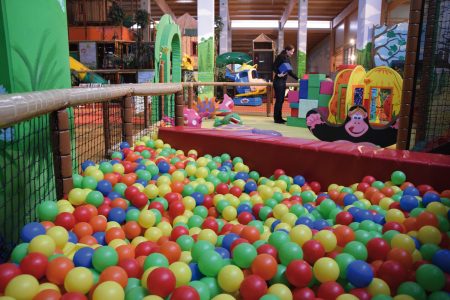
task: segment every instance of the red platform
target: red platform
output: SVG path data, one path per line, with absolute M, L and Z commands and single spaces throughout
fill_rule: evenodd
M 407 176 L 407 180 L 417 185 L 422 184 L 429 184 L 439 191 L 450 189 L 450 156 L 435 154 L 421 153 L 363 146 L 349 143 L 333 143 L 295 138 L 277 137 L 232 131 L 204 129 L 198 129 L 187 127 L 176 127 L 172 128 L 159 128 L 159 137 L 167 143 L 186 152 L 191 149 L 197 150 L 199 155 L 210 154 L 214 156 L 224 153 L 229 153 L 232 157 L 240 156 L 249 167 L 264 176 L 270 176 L 276 168 L 282 168 L 289 176 L 302 175 L 309 181 L 319 181 L 324 191 L 331 182 L 347 186 L 361 181 L 364 176 L 371 175 L 381 181 L 390 180 L 391 173 L 396 170 L 402 170 Z

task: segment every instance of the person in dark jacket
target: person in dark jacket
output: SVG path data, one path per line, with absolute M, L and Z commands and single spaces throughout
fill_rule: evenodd
M 276 100 L 274 110 L 274 123 L 284 124 L 286 121 L 282 117 L 282 108 L 284 100 L 286 87 L 287 75 L 289 75 L 296 80 L 299 78 L 293 73 L 290 61 L 290 57 L 294 54 L 295 49 L 293 45 L 287 45 L 284 49 L 276 58 L 273 64 L 273 71 L 275 74 L 273 84 Z

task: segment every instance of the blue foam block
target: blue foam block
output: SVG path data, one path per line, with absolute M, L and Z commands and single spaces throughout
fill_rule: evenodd
M 308 80 L 306 79 L 301 79 L 300 82 L 300 87 L 299 98 L 302 99 L 308 99 Z
M 233 99 L 236 106 L 260 106 L 262 103 L 262 98 L 260 97 L 238 97 Z

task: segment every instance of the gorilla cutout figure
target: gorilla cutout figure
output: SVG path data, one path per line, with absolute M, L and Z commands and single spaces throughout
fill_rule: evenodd
M 370 143 L 382 147 L 386 147 L 396 143 L 398 127 L 398 118 L 393 119 L 390 123 L 379 127 L 372 127 L 369 122 L 367 110 L 362 106 L 357 105 L 350 108 L 348 112 L 347 117 L 344 123 L 339 125 L 328 123 L 318 110 L 314 109 L 309 111 L 306 116 L 308 128 L 314 136 L 323 141 L 328 141 L 330 142 L 342 140 L 358 143 Z

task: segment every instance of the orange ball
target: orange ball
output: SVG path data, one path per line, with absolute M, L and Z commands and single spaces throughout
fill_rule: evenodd
M 244 227 L 244 225 L 240 224 L 236 224 L 232 227 L 231 232 L 239 235 L 240 235 L 240 234 L 242 231 Z
M 140 235 L 142 233 L 142 229 L 138 223 L 139 222 L 133 221 L 127 221 L 122 227 L 125 233 L 127 239 L 131 240 L 136 237 Z
M 86 209 L 90 212 L 91 218 L 98 215 L 98 211 L 96 207 L 94 205 L 90 204 L 84 204 L 83 207 L 88 208 Z
M 122 228 L 117 227 L 113 227 L 106 231 L 105 236 L 105 241 L 109 244 L 112 240 L 117 239 L 119 239 L 124 240 L 126 237 L 125 233 L 122 229 Z
M 390 197 L 393 196 L 395 192 L 391 187 L 386 186 L 384 187 L 379 191 L 382 192 L 386 197 Z
M 42 223 L 40 224 L 44 226 L 45 230 L 47 230 L 52 227 L 55 226 L 53 222 L 49 221 L 43 221 L 39 223 Z
M 184 183 L 176 181 L 171 184 L 172 193 L 173 192 L 178 193 L 182 193 L 182 192 L 184 188 Z
M 117 182 L 118 184 L 118 179 L 114 173 L 106 173 L 108 174 L 104 174 L 104 180 L 105 180 L 109 181 L 112 185 L 113 187 Z
M 59 285 L 63 284 L 67 273 L 72 269 L 74 268 L 74 264 L 73 261 L 68 258 L 63 256 L 60 256 L 48 262 L 48 264 L 46 272 L 46 277 L 48 281 L 57 285 Z
M 379 192 L 377 188 L 371 186 L 369 187 L 365 190 L 364 195 L 366 199 L 370 199 L 372 195 L 376 192 Z
M 405 226 L 406 232 L 408 232 L 417 230 L 417 219 L 413 217 L 409 217 L 408 219 L 407 217 L 403 223 L 404 228 Z
M 121 245 L 119 246 L 115 249 L 118 255 L 120 261 L 127 259 L 131 259 L 135 258 L 135 249 L 133 245 L 129 244 L 125 245 Z
M 126 287 L 128 280 L 128 275 L 124 269 L 118 266 L 110 266 L 103 270 L 100 275 L 99 279 L 99 283 L 107 281 L 113 281 L 118 283 L 124 288 Z
M 439 222 L 437 218 L 433 213 L 427 211 L 420 213 L 417 217 L 417 229 L 419 229 L 422 227 L 427 225 L 439 228 Z
M 247 239 L 250 243 L 254 243 L 256 241 L 260 239 L 260 234 L 259 230 L 255 227 L 251 226 L 245 226 L 242 230 L 240 236 L 245 239 Z
M 377 191 L 372 194 L 370 198 L 370 202 L 374 205 L 378 205 L 381 199 L 385 198 L 386 197 L 385 194 L 382 193 Z
M 79 243 L 87 245 L 93 245 L 98 244 L 98 242 L 93 236 L 89 235 L 85 236 L 83 236 L 79 241 Z
M 335 201 L 337 200 L 340 194 L 340 192 L 334 189 L 332 191 L 331 189 L 328 193 L 331 199 Z
M 85 222 L 80 222 L 76 224 L 75 225 L 72 230 L 78 238 L 79 239 L 80 239 L 85 236 L 88 236 L 93 234 L 93 229 L 91 225 L 89 223 Z
M 181 255 L 181 249 L 179 245 L 175 242 L 171 241 L 167 241 L 161 245 L 159 251 L 162 254 L 168 259 L 170 265 L 171 264 L 179 260 Z
M 252 263 L 251 266 L 252 273 L 261 277 L 265 280 L 269 280 L 275 276 L 277 272 L 277 264 L 278 266 L 276 259 L 271 255 L 264 253 L 256 256 L 256 257 Z
M 140 268 L 142 269 L 144 268 L 144 264 L 147 257 L 148 256 L 138 256 L 136 259 L 136 260 L 138 263 Z
M 122 210 L 126 210 L 128 208 L 128 204 L 126 200 L 122 198 L 118 197 L 120 198 L 116 198 L 112 201 L 110 206 L 113 208 L 118 207 L 124 209 Z
M 400 187 L 401 190 L 403 190 L 407 188 L 408 187 L 414 187 L 414 186 L 411 182 L 405 181 Z
M 127 174 L 123 176 L 122 177 L 120 181 L 128 186 L 130 186 L 135 183 L 135 179 L 131 174 Z
M 394 248 L 389 251 L 389 252 L 387 256 L 387 260 L 393 260 L 398 262 L 404 266 L 407 270 L 411 269 L 413 265 L 413 260 L 411 254 L 409 253 L 405 250 L 400 248 Z
M 353 230 L 349 227 L 345 225 L 340 225 L 334 229 L 334 233 L 336 237 L 338 246 L 343 247 L 348 243 L 354 240 L 355 239 L 355 235 Z
M 106 230 L 107 226 L 107 219 L 103 216 L 94 216 L 89 222 L 94 232 L 103 232 Z
M 58 300 L 61 298 L 61 294 L 57 291 L 52 289 L 45 289 L 47 290 L 43 290 L 37 294 L 33 297 L 33 300 Z

